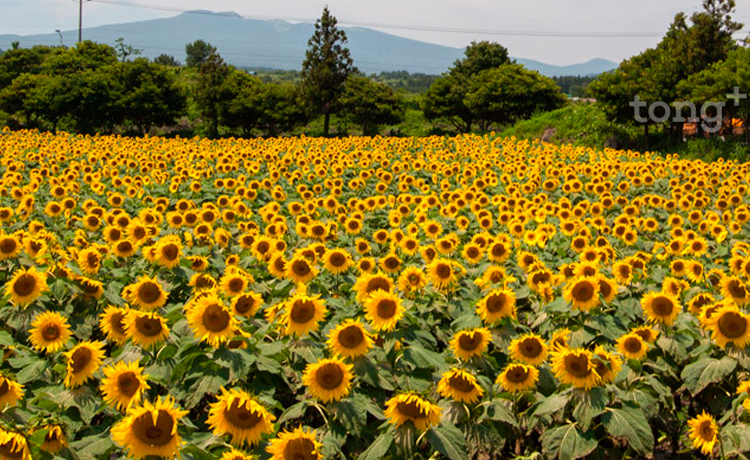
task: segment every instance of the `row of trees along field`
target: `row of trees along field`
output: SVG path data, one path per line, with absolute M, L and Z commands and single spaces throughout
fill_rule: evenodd
M 397 74 L 381 74 L 381 81 L 367 77 L 358 71 L 346 45 L 348 37 L 337 26 L 336 19 L 326 7 L 310 38 L 299 81 L 264 82 L 256 76 L 227 64 L 214 46 L 200 40 L 187 45 L 184 67 L 172 56 L 162 55 L 152 61 L 137 57 L 139 51 L 118 40 L 116 47 L 85 41 L 72 48 L 41 46 L 22 48 L 16 46 L 0 55 L 0 111 L 6 113 L 10 123 L 22 127 L 90 133 L 110 133 L 189 132 L 215 137 L 222 135 L 276 135 L 292 132 L 322 117 L 322 134 L 329 135 L 332 118 L 358 126 L 363 134 L 377 134 L 384 125 L 396 125 L 404 119 L 406 103 L 402 93 L 383 81 L 406 87 L 430 84 L 428 91 L 414 106 L 422 109 L 426 118 L 438 126 L 450 126 L 462 132 L 504 125 L 562 105 L 565 99 L 553 81 L 512 62 L 506 49 L 498 44 L 486 42 L 473 43 L 447 73 L 441 76 L 407 82 Z
M 648 104 L 663 102 L 669 105 L 676 116 L 678 107 L 689 102 L 697 109 L 693 114 L 687 105 L 682 111 L 682 117 L 672 117 L 661 123 L 656 123 L 643 113 L 647 121 L 643 123 L 644 137 L 648 148 L 649 128 L 654 125 L 664 128 L 669 136 L 677 140 L 682 140 L 685 119 L 701 117 L 701 106 L 707 102 L 725 102 L 736 86 L 746 94 L 750 80 L 750 49 L 740 44 L 732 36 L 744 26 L 732 19 L 735 8 L 735 0 L 704 0 L 702 10 L 694 13 L 689 18 L 684 12 L 676 15 L 666 34 L 658 45 L 622 62 L 615 71 L 603 74 L 587 87 L 589 94 L 597 100 L 611 120 L 618 123 L 629 124 L 634 123 L 634 108 L 631 104 L 636 96 Z M 750 99 L 738 99 L 736 104 L 731 100 L 724 108 L 724 115 L 728 118 L 739 118 L 750 121 Z M 716 114 L 707 112 L 702 117 L 712 117 Z M 655 112 L 657 118 L 663 115 L 663 111 Z

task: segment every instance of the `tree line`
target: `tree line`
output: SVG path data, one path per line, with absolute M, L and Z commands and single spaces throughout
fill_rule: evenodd
M 201 40 L 186 45 L 185 65 L 181 65 L 173 56 L 163 55 L 151 60 L 139 56 L 140 51 L 118 40 L 115 46 L 85 41 L 72 48 L 45 46 L 21 48 L 16 45 L 0 54 L 0 111 L 9 115 L 9 123 L 21 127 L 89 133 L 109 133 L 146 134 L 157 128 L 163 133 L 178 132 L 183 129 L 212 137 L 223 135 L 272 136 L 293 132 L 317 119 L 322 119 L 322 135 L 330 134 L 332 117 L 354 124 L 365 135 L 375 135 L 387 126 L 403 122 L 407 106 L 403 94 L 393 87 L 427 89 L 416 105 L 429 122 L 461 132 L 503 126 L 564 104 L 565 98 L 554 81 L 513 62 L 508 56 L 508 50 L 497 43 L 473 42 L 447 72 L 440 76 L 419 76 L 409 79 L 397 71 L 369 77 L 359 72 L 349 51 L 345 32 L 337 27 L 337 20 L 326 7 L 310 39 L 298 81 L 264 81 L 248 72 L 227 64 L 214 46 Z
M 697 120 L 699 129 L 705 128 L 707 122 L 721 123 L 734 117 L 750 120 L 750 102 L 747 98 L 729 102 L 727 95 L 733 93 L 735 86 L 743 93 L 750 93 L 750 49 L 735 40 L 734 34 L 744 26 L 732 18 L 736 7 L 734 0 L 704 0 L 701 10 L 690 15 L 678 13 L 658 45 L 624 61 L 614 71 L 603 74 L 588 86 L 588 93 L 596 99 L 611 120 L 624 124 L 642 124 L 647 149 L 650 127 L 662 128 L 665 134 L 675 140 L 682 141 L 685 122 Z M 637 96 L 639 103 L 648 106 L 638 113 L 634 104 Z M 722 116 L 717 119 L 719 106 L 705 103 L 725 104 L 720 112 Z

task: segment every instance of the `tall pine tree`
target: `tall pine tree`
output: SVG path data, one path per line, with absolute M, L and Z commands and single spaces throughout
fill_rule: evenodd
M 303 65 L 302 80 L 309 101 L 314 109 L 324 115 L 324 136 L 329 135 L 330 115 L 337 112 L 339 108 L 339 99 L 343 95 L 347 78 L 351 74 L 358 72 L 354 65 L 348 49 L 344 45 L 348 41 L 345 32 L 337 28 L 337 19 L 332 15 L 326 6 L 321 17 L 316 23 L 314 33 L 308 42 L 308 47 Z

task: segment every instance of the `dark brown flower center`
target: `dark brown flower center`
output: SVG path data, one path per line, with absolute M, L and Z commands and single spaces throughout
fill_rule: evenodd
M 168 444 L 173 438 L 173 431 L 175 422 L 171 415 L 165 410 L 158 410 L 158 414 L 155 425 L 151 412 L 144 413 L 134 420 L 131 428 L 134 435 L 137 440 L 142 443 L 149 446 L 162 446 Z
M 585 378 L 590 374 L 590 370 L 588 364 L 588 358 L 584 355 L 569 354 L 564 357 L 564 362 L 565 370 L 570 374 L 577 378 Z
M 42 336 L 45 341 L 50 342 L 56 340 L 61 335 L 61 331 L 58 325 L 52 323 L 48 323 L 43 327 L 41 332 Z
M 140 301 L 146 304 L 150 304 L 154 303 L 159 300 L 161 294 L 161 290 L 158 284 L 152 281 L 146 281 L 138 287 L 137 296 Z
M 721 316 L 718 320 L 718 328 L 722 335 L 731 339 L 735 339 L 741 337 L 746 333 L 748 328 L 747 319 L 737 312 L 730 311 L 723 314 Z
M 177 259 L 179 255 L 179 248 L 175 243 L 170 243 L 163 246 L 161 250 L 161 253 L 164 259 L 168 261 L 173 261 Z
M 119 392 L 130 399 L 136 393 L 140 386 L 140 382 L 135 373 L 131 371 L 120 374 L 117 378 L 117 383 Z
M 574 285 L 572 291 L 572 295 L 573 299 L 579 302 L 587 302 L 593 298 L 594 291 L 594 287 L 592 283 L 588 281 L 580 281 Z
M 340 345 L 346 348 L 352 349 L 357 347 L 364 341 L 365 337 L 360 327 L 354 325 L 350 325 L 345 328 L 340 332 L 338 336 L 338 340 Z
M 516 384 L 523 383 L 527 380 L 529 376 L 529 372 L 524 366 L 515 366 L 511 367 L 506 374 L 506 378 L 511 382 Z
M 539 339 L 533 338 L 527 338 L 522 341 L 519 348 L 524 356 L 528 358 L 536 358 L 542 353 L 543 349 Z
M 482 342 L 482 335 L 479 333 L 462 333 L 459 337 L 458 343 L 460 348 L 465 351 L 472 351 L 479 347 Z
M 474 390 L 475 388 L 474 384 L 470 381 L 460 374 L 455 374 L 450 377 L 448 381 L 450 387 L 460 392 L 464 393 L 468 393 Z
M 641 341 L 633 337 L 628 337 L 624 342 L 624 347 L 628 352 L 633 354 L 638 353 L 642 350 L 642 345 Z
M 437 276 L 440 280 L 446 280 L 450 278 L 452 274 L 452 271 L 450 265 L 443 263 L 439 263 L 436 268 L 435 272 Z
M 396 313 L 397 305 L 395 301 L 391 299 L 382 299 L 377 302 L 376 308 L 376 312 L 378 317 L 382 319 L 389 319 L 393 317 Z
M 664 296 L 658 296 L 653 299 L 652 306 L 653 310 L 657 316 L 663 317 L 667 317 L 671 315 L 674 309 L 674 305 L 672 301 L 668 298 Z
M 4 238 L 0 243 L 0 251 L 4 254 L 11 254 L 17 250 L 18 246 L 17 241 L 13 238 Z
M 416 420 L 426 418 L 427 414 L 418 406 L 416 402 L 412 401 L 410 402 L 398 402 L 396 407 L 399 413 L 408 418 L 412 420 Z
M 162 331 L 162 326 L 161 322 L 159 318 L 154 318 L 147 316 L 139 316 L 135 321 L 135 325 L 137 330 L 143 335 L 149 337 L 153 337 L 159 335 Z
M 319 457 L 314 444 L 311 440 L 304 438 L 295 438 L 288 441 L 285 446 L 283 456 L 284 459 L 295 460 L 317 460 Z
M 366 293 L 369 294 L 379 289 L 385 291 L 389 291 L 391 287 L 389 280 L 383 277 L 377 276 L 369 280 L 366 287 Z
M 315 312 L 315 306 L 313 302 L 309 300 L 298 300 L 294 302 L 291 308 L 290 317 L 293 322 L 301 324 L 305 324 L 314 318 Z
M 82 371 L 91 361 L 93 357 L 91 350 L 85 347 L 81 347 L 74 351 L 71 357 L 71 366 L 74 373 L 78 373 Z
M 329 258 L 329 262 L 332 266 L 337 267 L 342 267 L 346 262 L 346 258 L 342 253 L 338 252 L 333 252 Z
M 228 422 L 234 426 L 241 429 L 246 430 L 252 429 L 257 424 L 262 421 L 261 415 L 247 408 L 245 404 L 245 400 L 239 399 L 235 399 L 226 410 L 225 415 Z
M 497 313 L 502 311 L 505 309 L 507 302 L 507 298 L 505 293 L 498 293 L 490 295 L 487 299 L 486 304 L 487 310 L 491 313 Z
M 327 363 L 321 367 L 316 371 L 315 378 L 316 381 L 319 386 L 326 390 L 332 390 L 338 388 L 342 383 L 344 379 L 344 373 L 341 366 L 335 363 Z
M 292 264 L 292 271 L 298 276 L 303 277 L 308 275 L 311 271 L 309 264 L 304 260 L 295 260 Z
M 23 297 L 27 296 L 33 293 L 36 287 L 37 283 L 36 278 L 32 275 L 24 273 L 16 279 L 13 285 L 13 290 L 18 296 Z
M 212 304 L 205 308 L 202 317 L 202 321 L 205 328 L 212 332 L 221 332 L 227 329 L 230 322 L 230 315 L 223 307 L 217 304 Z

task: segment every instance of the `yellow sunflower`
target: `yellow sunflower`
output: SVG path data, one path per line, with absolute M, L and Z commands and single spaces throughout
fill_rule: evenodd
M 44 273 L 37 271 L 36 267 L 31 267 L 26 269 L 19 269 L 13 272 L 13 276 L 7 282 L 5 286 L 5 293 L 11 300 L 15 304 L 19 306 L 27 305 L 35 300 L 44 292 L 48 290 L 47 281 L 47 277 Z
M 740 306 L 744 305 L 750 301 L 750 293 L 744 283 L 736 276 L 726 276 L 720 281 L 721 293 L 725 299 L 730 299 Z
M 404 308 L 402 304 L 402 300 L 395 294 L 381 290 L 377 290 L 365 302 L 364 306 L 366 314 L 366 317 L 374 329 L 378 331 L 391 331 L 396 327 L 396 323 L 401 319 L 404 313 Z
M 209 294 L 200 298 L 186 313 L 186 317 L 189 325 L 195 335 L 200 341 L 209 343 L 213 347 L 217 347 L 235 337 L 234 331 L 237 327 L 237 321 L 232 314 L 229 308 L 222 301 L 219 297 L 214 294 Z
M 422 270 L 416 267 L 408 267 L 402 271 L 398 278 L 397 283 L 399 290 L 404 293 L 413 293 L 421 291 L 427 284 L 428 280 Z
M 427 400 L 413 393 L 405 393 L 394 396 L 386 402 L 386 409 L 384 412 L 390 423 L 399 426 L 411 421 L 417 429 L 421 431 L 426 431 L 431 427 L 439 424 L 441 412 L 441 408 Z
M 648 349 L 648 345 L 639 334 L 633 333 L 632 332 L 622 336 L 616 341 L 619 352 L 627 358 L 632 359 L 639 360 L 646 356 Z
M 346 272 L 352 264 L 352 259 L 350 254 L 346 251 L 342 249 L 333 249 L 331 250 L 327 250 L 323 257 L 324 266 L 327 271 L 333 274 L 338 274 Z
M 393 280 L 385 274 L 381 272 L 374 273 L 376 274 L 364 273 L 359 277 L 353 287 L 353 289 L 356 293 L 356 300 L 362 302 L 375 292 L 379 290 L 386 292 L 392 292 L 393 288 Z
M 109 340 L 121 345 L 127 340 L 127 336 L 125 326 L 125 319 L 129 312 L 129 308 L 123 308 L 111 305 L 108 305 L 100 316 L 99 327 Z
M 592 360 L 591 361 L 600 379 L 600 383 L 605 384 L 613 381 L 622 368 L 622 360 L 618 355 L 608 352 L 600 345 L 594 349 Z
M 5 429 L 0 428 L 0 459 L 5 460 L 32 460 L 31 453 L 26 438 L 23 434 L 4 430 Z
M 105 354 L 103 349 L 104 345 L 102 342 L 88 341 L 84 341 L 75 346 L 74 348 L 64 354 L 67 360 L 67 373 L 64 383 L 67 388 L 74 388 L 84 383 L 93 376 L 94 372 L 99 369 Z
M 286 302 L 284 311 L 281 317 L 281 321 L 285 326 L 285 333 L 288 335 L 303 336 L 318 329 L 318 323 L 323 320 L 327 311 L 324 301 L 317 295 L 312 297 L 297 293 Z
M 217 397 L 217 401 L 210 406 L 207 422 L 216 437 L 231 434 L 231 443 L 236 446 L 240 446 L 246 443 L 254 445 L 260 442 L 263 435 L 274 431 L 273 423 L 276 418 L 245 391 L 237 389 L 228 390 L 222 387 L 221 394 Z
M 129 457 L 140 460 L 150 456 L 170 458 L 178 456 L 182 442 L 177 429 L 180 418 L 188 414 L 188 411 L 180 410 L 171 397 L 168 396 L 153 403 L 146 401 L 144 404 L 132 407 L 128 410 L 127 415 L 114 426 L 111 430 L 112 439 L 126 451 Z
M 366 330 L 361 322 L 350 319 L 347 319 L 329 333 L 327 344 L 329 349 L 334 353 L 344 357 L 355 358 L 362 356 L 368 352 L 373 345 L 373 341 L 370 333 Z
M 169 335 L 169 331 L 165 319 L 157 314 L 131 310 L 125 318 L 124 323 L 127 336 L 132 340 L 134 345 L 149 348 L 166 339 Z
M 156 261 L 158 264 L 169 269 L 176 267 L 180 263 L 180 259 L 182 256 L 182 246 L 179 237 L 175 236 L 168 236 L 162 239 L 155 245 Z
M 676 297 L 665 292 L 652 292 L 645 295 L 641 301 L 641 305 L 649 321 L 662 323 L 667 325 L 671 325 L 681 311 L 681 306 Z
M 509 351 L 512 358 L 527 364 L 534 366 L 538 366 L 546 360 L 548 352 L 548 347 L 541 337 L 532 333 L 528 333 L 516 339 L 512 340 L 509 346 Z
M 243 453 L 232 448 L 228 451 L 224 452 L 220 460 L 254 460 L 253 456 Z
M 43 429 L 48 429 L 47 433 L 40 447 L 40 449 L 51 454 L 55 454 L 59 452 L 64 448 L 67 447 L 67 439 L 61 426 L 57 425 L 47 425 L 40 428 Z M 33 433 L 36 430 L 32 430 Z
M 5 406 L 11 406 L 16 404 L 24 395 L 24 386 L 0 374 L 0 410 Z
M 321 460 L 323 457 L 321 450 L 322 446 L 316 439 L 316 431 L 307 431 L 301 427 L 297 427 L 291 432 L 285 430 L 275 438 L 271 440 L 266 450 L 272 456 L 270 460 L 294 460 L 298 459 L 311 460 Z
M 720 306 L 711 316 L 707 323 L 708 327 L 712 332 L 712 338 L 720 348 L 725 348 L 728 343 L 733 343 L 736 347 L 741 349 L 746 347 L 750 341 L 750 316 L 739 310 L 736 305 L 731 304 Z
M 77 258 L 77 263 L 82 272 L 88 275 L 94 275 L 98 273 L 101 267 L 103 260 L 101 253 L 96 248 L 90 247 L 79 252 Z
M 288 263 L 286 269 L 286 276 L 296 283 L 306 283 L 308 282 L 317 276 L 317 269 L 313 266 L 309 260 L 299 255 L 295 255 Z
M 456 277 L 453 270 L 453 263 L 449 260 L 441 258 L 436 258 L 427 265 L 427 276 L 435 287 L 441 291 L 449 287 L 452 283 L 456 281 Z
M 475 310 L 485 324 L 494 324 L 506 317 L 516 318 L 516 297 L 513 291 L 509 289 L 494 289 L 478 302 Z
M 62 348 L 72 334 L 66 317 L 59 313 L 47 311 L 38 315 L 31 324 L 32 328 L 29 331 L 29 339 L 32 345 L 36 350 L 48 353 L 53 353 Z
M 563 292 L 563 297 L 575 308 L 582 311 L 588 311 L 600 304 L 599 291 L 600 287 L 597 277 L 579 277 L 568 282 Z
M 557 378 L 564 384 L 571 384 L 576 387 L 588 390 L 595 386 L 600 379 L 592 362 L 592 355 L 590 351 L 579 348 L 577 349 L 563 349 L 552 353 L 552 367 Z
M 496 378 L 496 383 L 500 385 L 504 390 L 514 393 L 518 391 L 523 391 L 534 388 L 538 379 L 539 372 L 535 367 L 523 364 L 516 363 L 512 363 L 507 365 L 500 375 Z
M 348 395 L 351 387 L 352 373 L 353 365 L 345 363 L 337 358 L 331 358 L 327 359 L 322 359 L 315 363 L 308 364 L 303 375 L 302 380 L 311 395 L 315 398 L 324 403 L 340 400 Z
M 648 326 L 642 326 L 631 330 L 631 334 L 632 333 L 639 335 L 646 343 L 653 344 L 656 340 L 658 336 L 659 332 L 656 330 Z
M 136 283 L 126 286 L 125 292 L 129 294 L 126 298 L 131 304 L 146 310 L 155 310 L 165 305 L 167 300 L 167 293 L 163 290 L 162 286 L 155 277 L 141 276 Z
M 0 235 L 0 260 L 4 260 L 18 257 L 22 247 L 21 243 L 18 238 L 12 235 Z
M 253 281 L 251 276 L 242 272 L 241 270 L 236 269 L 232 269 L 226 271 L 219 281 L 219 285 L 224 294 L 228 297 L 233 297 L 241 294 L 248 288 L 249 284 Z
M 260 294 L 253 292 L 249 292 L 233 297 L 231 304 L 231 308 L 234 315 L 238 315 L 247 318 L 252 318 L 263 303 L 263 299 Z
M 144 392 L 150 388 L 147 381 L 148 375 L 143 374 L 144 368 L 138 366 L 138 362 L 125 362 L 121 361 L 103 369 L 104 377 L 101 382 L 100 389 L 104 402 L 118 410 L 125 410 L 133 404 L 139 403 Z
M 492 339 L 492 335 L 488 329 L 484 328 L 473 329 L 460 331 L 456 333 L 450 342 L 450 346 L 455 356 L 465 361 L 475 356 L 481 356 L 487 349 L 488 345 Z
M 465 371 L 456 368 L 452 368 L 444 373 L 438 383 L 437 391 L 444 397 L 453 399 L 454 401 L 472 404 L 476 403 L 483 396 L 484 391 L 478 384 L 475 376 Z
M 718 425 L 712 416 L 708 414 L 704 410 L 701 415 L 688 420 L 688 425 L 690 429 L 689 433 L 689 437 L 692 441 L 694 449 L 700 449 L 703 454 L 708 455 L 712 454 L 714 446 L 718 439 L 719 431 Z

